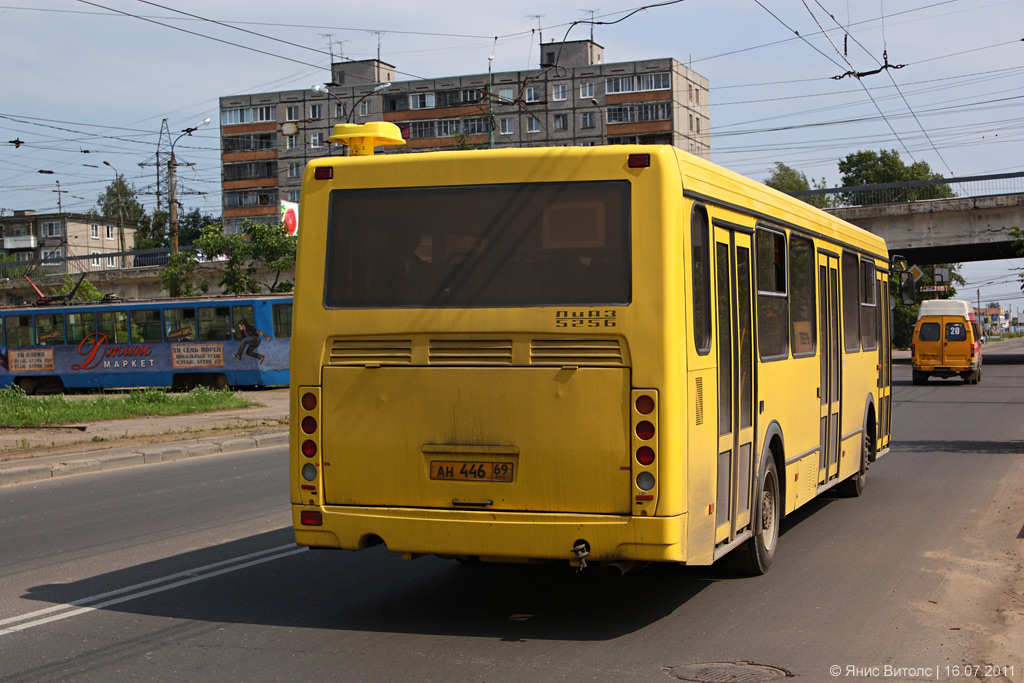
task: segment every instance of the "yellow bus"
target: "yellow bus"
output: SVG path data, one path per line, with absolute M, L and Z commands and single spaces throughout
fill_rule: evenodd
M 356 550 L 380 544 L 408 559 L 424 554 L 502 562 L 565 560 L 577 566 L 598 562 L 618 571 L 651 561 L 707 565 L 728 554 L 743 571 L 762 574 L 772 563 L 782 517 L 833 487 L 859 496 L 869 464 L 888 451 L 890 428 L 889 260 L 884 240 L 786 195 L 670 146 L 554 147 L 372 155 L 373 145 L 402 143 L 396 126 L 379 123 L 369 128 L 345 123 L 330 140 L 350 144 L 355 156 L 321 158 L 307 164 L 302 190 L 291 360 L 290 483 L 296 541 L 305 546 Z

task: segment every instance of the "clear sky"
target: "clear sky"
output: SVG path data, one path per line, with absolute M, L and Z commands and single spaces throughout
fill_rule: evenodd
M 515 2 L 387 0 L 377 2 L 287 1 L 0 0 L 0 209 L 57 210 L 86 211 L 114 176 L 106 161 L 128 178 L 148 207 L 155 203 L 155 156 L 163 118 L 173 135 L 209 116 L 213 123 L 175 145 L 184 196 L 185 208 L 219 216 L 218 98 L 227 95 L 304 88 L 329 80 L 330 58 L 366 59 L 378 56 L 396 68 L 398 80 L 487 72 L 489 54 L 495 71 L 532 70 L 539 62 L 538 42 L 590 37 L 604 47 L 606 63 L 673 56 L 710 80 L 711 160 L 761 181 L 778 160 L 830 186 L 841 183 L 837 161 L 860 149 L 896 149 L 907 164 L 922 160 L 946 177 L 1024 171 L 1024 0 L 696 0 L 647 4 L 622 0 L 597 3 L 557 0 Z M 980 283 L 982 304 L 995 300 L 1024 307 L 1024 300 L 1007 269 L 1024 265 L 1017 260 L 964 267 L 971 285 L 960 294 L 973 301 Z M 878 70 L 886 60 L 891 67 L 859 79 L 842 74 Z

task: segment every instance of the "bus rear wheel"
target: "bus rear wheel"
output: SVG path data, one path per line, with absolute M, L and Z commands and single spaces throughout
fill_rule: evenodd
M 728 555 L 731 567 L 741 573 L 752 575 L 764 575 L 772 564 L 778 539 L 781 516 L 778 475 L 773 455 L 769 452 L 763 467 L 758 488 L 757 505 L 753 512 L 755 513 L 753 536 L 741 546 Z
M 868 465 L 871 459 L 873 451 L 873 440 L 871 435 L 874 431 L 874 424 L 872 420 L 869 424 L 865 432 L 865 436 L 863 440 L 862 455 L 860 467 L 857 473 L 840 483 L 836 490 L 841 496 L 848 497 L 858 497 L 863 493 Z

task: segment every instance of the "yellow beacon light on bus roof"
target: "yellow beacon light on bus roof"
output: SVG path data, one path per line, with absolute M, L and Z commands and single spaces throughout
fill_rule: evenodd
M 400 129 L 393 123 L 380 121 L 362 124 L 342 123 L 334 126 L 332 135 L 327 139 L 332 143 L 349 145 L 352 156 L 373 155 L 375 147 L 379 145 L 403 145 L 406 141 L 402 138 Z

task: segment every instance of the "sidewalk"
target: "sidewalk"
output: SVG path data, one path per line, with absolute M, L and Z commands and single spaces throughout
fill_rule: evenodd
M 236 451 L 249 448 L 287 445 L 288 439 L 289 389 L 271 389 L 236 393 L 262 405 L 256 407 L 172 416 L 156 416 L 73 425 L 57 428 L 0 429 L 0 486 L 68 475 Z

